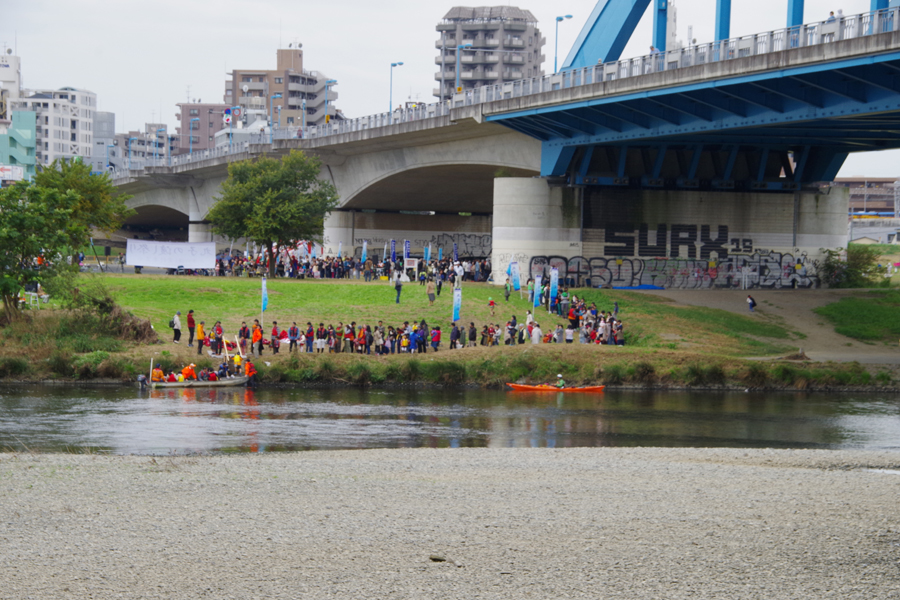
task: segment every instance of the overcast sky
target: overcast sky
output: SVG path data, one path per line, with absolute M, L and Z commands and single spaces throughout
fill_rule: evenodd
M 175 127 L 175 103 L 197 98 L 207 102 L 223 102 L 225 73 L 237 68 L 275 68 L 275 49 L 295 41 L 303 42 L 305 69 L 320 71 L 339 81 L 337 106 L 350 118 L 388 110 L 390 62 L 403 61 L 404 65 L 394 70 L 394 105 L 408 98 L 432 103 L 437 51 L 435 25 L 455 3 L 387 0 L 337 0 L 330 2 L 302 0 L 211 1 L 189 0 L 78 0 L 5 0 L 0 25 L 0 45 L 5 43 L 21 56 L 24 85 L 31 88 L 78 87 L 97 93 L 100 110 L 115 112 L 117 131 L 142 128 L 145 122 L 161 121 Z M 559 25 L 559 59 L 561 64 L 597 0 L 525 0 L 511 4 L 533 12 L 546 39 L 544 72 L 552 72 L 554 51 L 554 20 L 557 15 L 572 14 L 574 18 Z M 733 0 L 731 36 L 751 34 L 785 26 L 787 0 Z M 712 41 L 716 0 L 676 0 L 678 37 L 686 42 L 688 25 L 699 43 Z M 900 176 L 900 151 L 851 155 L 840 175 Z M 823 0 L 807 0 L 805 22 L 827 19 L 829 10 L 842 9 L 846 15 L 868 11 L 870 0 L 845 0 L 833 6 Z M 622 57 L 645 54 L 651 42 L 652 18 L 648 10 Z

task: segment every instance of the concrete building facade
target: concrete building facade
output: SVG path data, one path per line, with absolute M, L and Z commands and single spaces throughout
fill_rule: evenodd
M 177 135 L 173 145 L 175 155 L 186 154 L 191 151 L 207 150 L 215 147 L 215 136 L 217 132 L 228 128 L 223 122 L 224 111 L 232 105 L 220 103 L 196 103 L 178 103 L 176 117 L 181 125 L 176 127 Z M 200 119 L 195 122 L 191 119 Z
M 20 58 L 9 53 L 0 54 L 0 120 L 11 121 L 11 116 L 10 111 L 12 102 L 18 101 L 21 94 L 21 81 Z
M 272 70 L 260 69 L 239 69 L 232 71 L 230 80 L 225 81 L 224 102 L 229 106 L 239 106 L 245 111 L 252 109 L 270 111 L 271 106 L 275 112 L 274 122 L 281 127 L 324 124 L 326 120 L 326 86 L 327 90 L 327 113 L 330 118 L 342 118 L 336 106 L 338 95 L 334 88 L 336 82 L 328 84 L 329 78 L 321 72 L 304 70 L 303 65 L 303 51 L 299 48 L 277 49 L 276 69 Z M 272 99 L 278 93 L 282 97 Z
M 93 119 L 97 104 L 96 94 L 90 91 L 67 87 L 56 90 L 33 90 L 22 94 L 19 100 L 12 102 L 12 109 L 35 112 L 36 118 L 36 163 L 42 165 L 48 165 L 57 159 L 71 160 L 78 157 L 90 163 L 93 156 Z
M 166 141 L 170 139 L 167 125 L 162 123 L 146 123 L 142 132 L 134 130 L 127 132 L 115 134 L 113 142 L 114 148 L 110 148 L 110 166 L 114 169 L 123 169 L 141 166 L 146 159 L 165 159 L 171 149 Z
M 114 159 L 118 156 L 117 147 L 108 148 L 108 146 L 113 146 L 115 142 L 115 113 L 109 112 L 97 111 L 94 115 L 94 147 L 93 154 L 91 158 L 92 171 L 99 173 L 106 172 Z M 109 164 L 106 162 L 109 158 Z
M 20 167 L 23 172 L 24 180 L 30 180 L 35 175 L 36 133 L 36 114 L 29 111 L 12 111 L 9 119 L 0 121 L 0 166 Z M 0 175 L 0 180 L 4 179 Z
M 439 37 L 436 43 L 438 54 L 435 61 L 440 70 L 434 76 L 440 87 L 434 89 L 434 95 L 443 100 L 451 97 L 456 91 L 456 53 L 459 45 L 472 44 L 471 48 L 461 50 L 459 79 L 461 87 L 465 90 L 487 85 L 497 85 L 515 80 L 543 75 L 542 65 L 545 58 L 542 52 L 546 40 L 537 28 L 537 20 L 530 11 L 508 6 L 493 7 L 453 7 L 436 27 Z

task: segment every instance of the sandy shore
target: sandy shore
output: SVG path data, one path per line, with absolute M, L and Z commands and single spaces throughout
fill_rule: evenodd
M 900 474 L 869 469 L 900 469 L 900 453 L 702 449 L 587 449 L 543 449 L 379 450 L 272 455 L 169 458 L 10 454 L 0 455 L 0 599 L 144 598 L 442 598 L 600 598 L 845 599 L 900 598 Z

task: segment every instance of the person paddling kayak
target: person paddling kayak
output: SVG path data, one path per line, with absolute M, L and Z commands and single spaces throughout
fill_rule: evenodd
M 557 377 L 556 387 L 559 388 L 564 388 L 566 387 L 566 383 L 563 379 L 561 374 L 558 374 Z

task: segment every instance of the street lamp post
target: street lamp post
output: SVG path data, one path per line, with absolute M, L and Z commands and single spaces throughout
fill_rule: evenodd
M 461 49 L 473 47 L 471 43 L 463 44 L 457 46 L 456 59 L 456 93 L 459 93 L 460 89 L 460 71 L 461 67 L 460 58 Z
M 270 96 L 270 111 L 269 115 L 270 133 L 270 144 L 274 143 L 273 142 L 274 128 L 274 109 L 273 105 L 274 99 L 278 99 L 282 98 L 282 93 L 277 93 Z
M 394 62 L 396 63 L 391 63 L 390 80 L 389 108 L 389 124 L 392 123 L 392 114 L 393 110 L 392 106 L 393 76 L 393 69 L 398 66 L 401 66 L 405 63 L 401 62 Z
M 160 132 L 164 132 L 167 130 L 164 128 L 158 128 L 156 131 L 156 137 L 154 145 L 154 160 L 158 159 L 158 148 L 159 134 Z
M 328 111 L 328 107 L 329 97 L 328 98 L 329 87 L 331 84 L 335 84 L 338 82 L 332 79 L 330 80 L 326 80 L 325 87 L 325 120 L 327 124 L 330 119 Z
M 131 143 L 133 140 L 137 140 L 139 138 L 134 137 L 130 137 L 127 142 L 128 148 L 129 169 L 130 171 L 132 166 L 131 157 L 132 159 Z
M 557 66 L 558 48 L 558 27 L 559 23 L 566 19 L 571 19 L 573 15 L 566 15 L 562 16 L 557 16 L 555 20 L 555 38 L 554 61 L 554 74 L 558 72 Z
M 189 133 L 188 131 L 189 139 L 189 155 L 192 155 L 192 150 L 193 132 L 193 128 L 192 123 L 195 121 L 199 122 L 199 117 L 195 117 L 190 119 L 189 124 Z

